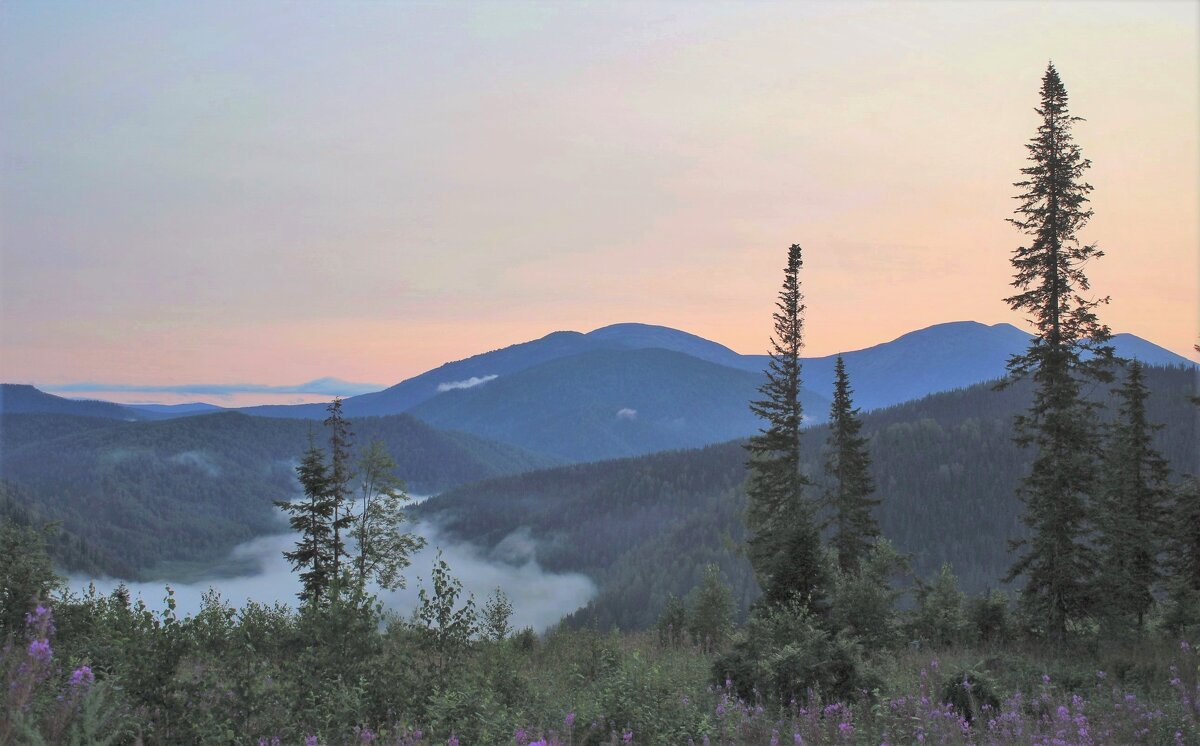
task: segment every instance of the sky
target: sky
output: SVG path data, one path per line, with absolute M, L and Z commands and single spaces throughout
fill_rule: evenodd
M 0 381 L 43 385 L 106 384 L 113 400 L 235 403 L 327 400 L 301 381 L 389 385 L 446 362 L 567 329 L 582 331 L 631 320 L 680 328 L 748 353 L 765 353 L 788 245 L 803 245 L 807 355 L 867 347 L 936 323 L 964 319 L 1029 327 L 1001 300 L 1012 293 L 1010 256 L 1023 237 L 1009 225 L 1042 75 L 1051 58 L 1069 91 L 1077 142 L 1090 160 L 1094 217 L 1080 236 L 1107 253 L 1086 268 L 1096 296 L 1112 296 L 1100 320 L 1186 355 L 1197 339 L 1200 272 L 1200 4 L 1193 2 L 671 3 L 147 2 L 65 3 L 12 0 L 0 11 Z M 200 396 L 178 391 L 195 383 L 248 393 Z

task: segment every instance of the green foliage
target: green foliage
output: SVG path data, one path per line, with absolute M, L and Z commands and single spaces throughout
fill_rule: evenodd
M 943 566 L 932 584 L 920 584 L 916 590 L 917 606 L 910 621 L 910 632 L 914 638 L 922 640 L 935 647 L 944 647 L 968 641 L 970 626 L 967 613 L 965 595 L 958 590 L 956 577 L 948 564 Z
M 396 464 L 380 440 L 374 440 L 360 458 L 358 465 L 360 480 L 360 513 L 355 520 L 351 530 L 351 536 L 357 546 L 357 558 L 354 566 L 355 584 L 362 590 L 371 579 L 384 589 L 405 588 L 403 572 L 410 564 L 410 557 L 426 545 L 424 538 L 402 530 L 407 519 L 402 506 L 410 500 L 399 477 L 395 474 Z
M 1023 190 L 1013 224 L 1032 239 L 1013 253 L 1014 286 L 1022 292 L 1005 299 L 1012 309 L 1029 313 L 1038 332 L 1026 354 L 1009 360 L 1010 378 L 1032 377 L 1035 387 L 1034 402 L 1027 414 L 1016 418 L 1017 443 L 1035 448 L 1034 464 L 1019 491 L 1026 508 L 1022 519 L 1032 534 L 1015 545 L 1023 550 L 1006 579 L 1025 578 L 1021 599 L 1027 611 L 1042 624 L 1045 632 L 1061 640 L 1069 630 L 1084 624 L 1094 611 L 1096 562 L 1090 541 L 1092 506 L 1097 490 L 1097 421 L 1093 407 L 1081 394 L 1081 375 L 1102 381 L 1111 378 L 1105 367 L 1112 359 L 1109 329 L 1098 321 L 1094 309 L 1101 303 L 1082 296 L 1090 287 L 1083 268 L 1089 260 L 1103 255 L 1094 245 L 1081 245 L 1076 235 L 1093 214 L 1086 206 L 1090 186 L 1080 179 L 1090 165 L 1073 141 L 1070 128 L 1079 119 L 1068 114 L 1066 90 L 1052 64 L 1043 76 L 1039 114 L 1043 121 L 1028 147 L 1031 165 L 1021 170 L 1027 179 L 1015 184 Z
M 665 605 L 656 625 L 660 645 L 675 648 L 681 647 L 686 639 L 688 616 L 687 608 L 682 599 L 672 593 L 668 595 Z
M 512 631 L 510 623 L 514 609 L 512 603 L 500 588 L 496 588 L 493 594 L 483 606 L 479 619 L 480 634 L 486 639 L 497 641 L 505 640 Z
M 703 650 L 712 651 L 723 648 L 732 631 L 733 602 L 730 590 L 721 577 L 720 568 L 715 563 L 706 566 L 703 584 L 694 592 L 687 619 L 687 628 L 694 644 L 699 645 Z
M 866 440 L 860 433 L 862 425 L 858 409 L 854 408 L 851 396 L 852 392 L 843 359 L 839 354 L 835 364 L 835 387 L 829 422 L 829 432 L 824 469 L 828 483 L 825 494 L 825 504 L 831 509 L 834 532 L 831 543 L 837 554 L 839 567 L 843 573 L 855 571 L 868 550 L 871 541 L 880 535 L 879 526 L 871 511 L 880 504 L 880 499 L 870 497 L 876 488 L 870 473 L 870 460 Z
M 996 684 L 987 674 L 978 670 L 981 666 L 954 669 L 945 680 L 940 693 L 940 701 L 950 704 L 963 715 L 967 721 L 974 721 L 981 716 L 984 706 L 994 713 L 999 711 L 1001 702 L 996 693 Z
M 908 571 L 908 559 L 896 551 L 889 541 L 883 539 L 871 545 L 855 570 L 850 572 L 837 571 L 833 594 L 831 620 L 833 628 L 846 631 L 860 641 L 867 650 L 888 649 L 899 640 L 900 623 L 895 604 L 903 592 L 894 585 L 897 578 Z
M 1168 512 L 1167 530 L 1168 546 L 1166 559 L 1170 574 L 1167 584 L 1168 597 L 1167 612 L 1164 623 L 1167 628 L 1181 634 L 1200 630 L 1200 480 L 1195 476 L 1190 476 L 1172 489 Z
M 847 632 L 831 633 L 823 621 L 816 617 L 802 598 L 774 606 L 757 608 L 745 626 L 735 636 L 731 650 L 717 658 L 713 665 L 713 678 L 718 682 L 729 680 L 742 698 L 753 700 L 756 692 L 776 705 L 807 701 L 810 691 L 823 698 L 846 698 L 863 688 L 873 688 L 862 664 L 862 650 Z
M 825 575 L 813 501 L 804 495 L 804 488 L 810 484 L 802 469 L 801 452 L 802 403 L 800 398 L 804 303 L 798 275 L 802 265 L 800 245 L 789 246 L 787 265 L 773 316 L 774 332 L 765 383 L 759 389 L 764 398 L 751 403 L 751 410 L 766 422 L 767 427 L 747 442 L 748 461 L 746 524 L 749 534 L 745 549 L 763 593 L 764 603 L 778 604 L 798 598 L 815 610 L 824 609 L 828 580 Z
M 47 551 L 47 539 L 55 533 L 55 526 L 45 526 L 40 530 L 0 520 L 0 645 L 11 634 L 23 629 L 25 617 L 40 601 L 49 597 L 51 591 L 59 587 L 62 581 L 53 570 Z
M 470 640 L 480 632 L 473 596 L 469 596 L 462 606 L 458 606 L 458 599 L 462 592 L 462 583 L 451 575 L 449 565 L 442 558 L 439 550 L 437 562 L 431 573 L 432 595 L 423 586 L 419 591 L 417 608 L 414 612 L 414 618 L 423 631 L 422 643 L 428 653 L 432 680 L 437 684 L 444 684 L 456 663 L 470 650 Z
M 986 594 L 972 597 L 968 602 L 967 615 L 976 641 L 982 644 L 1003 644 L 1012 640 L 1016 633 L 1015 621 L 1012 616 L 1008 594 L 995 588 Z
M 1098 546 L 1100 557 L 1099 591 L 1105 600 L 1100 613 L 1112 634 L 1129 629 L 1142 630 L 1146 616 L 1155 602 L 1153 594 L 1161 579 L 1160 557 L 1166 548 L 1167 480 L 1169 471 L 1165 460 L 1152 446 L 1153 431 L 1162 428 L 1149 423 L 1145 406 L 1150 394 L 1144 382 L 1141 365 L 1137 360 L 1130 362 L 1125 383 L 1115 391 L 1121 402 L 1116 422 L 1112 426 L 1105 458 L 1104 482 L 1097 510 Z
M 305 496 L 299 501 L 276 501 L 276 505 L 290 515 L 289 524 L 298 537 L 295 550 L 283 552 L 284 556 L 298 573 L 302 583 L 302 589 L 299 595 L 301 601 L 318 604 L 329 597 L 329 591 L 335 580 L 335 558 L 337 547 L 333 540 L 336 503 L 332 491 L 330 475 L 323 453 L 310 437 L 309 447 L 295 471 Z

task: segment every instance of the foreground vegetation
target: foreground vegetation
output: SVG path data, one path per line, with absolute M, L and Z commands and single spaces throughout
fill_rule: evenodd
M 291 744 L 823 744 L 1066 744 L 1133 743 L 1200 744 L 1200 656 L 1191 642 L 1152 633 L 1118 642 L 1083 636 L 1067 646 L 1050 646 L 1021 634 L 1020 623 L 996 597 L 966 601 L 944 588 L 929 592 L 910 614 L 888 617 L 892 643 L 868 649 L 860 636 L 829 636 L 786 615 L 774 621 L 792 641 L 770 658 L 758 660 L 752 675 L 734 670 L 748 630 L 730 631 L 727 618 L 698 592 L 678 629 L 667 618 L 656 632 L 554 631 L 540 638 L 529 629 L 512 634 L 506 625 L 510 609 L 499 596 L 477 610 L 442 567 L 413 619 L 386 614 L 366 600 L 298 610 L 252 604 L 236 610 L 211 594 L 198 614 L 178 619 L 169 593 L 158 611 L 118 590 L 110 596 L 63 597 L 35 608 L 8 632 L 0 663 L 5 688 L 0 743 Z M 791 680 L 808 680 L 811 687 L 780 697 Z

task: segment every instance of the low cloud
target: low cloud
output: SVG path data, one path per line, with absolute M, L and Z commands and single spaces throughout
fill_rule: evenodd
M 479 608 L 498 586 L 512 601 L 514 608 L 512 623 L 516 628 L 530 626 L 541 632 L 589 601 L 597 591 L 591 579 L 579 573 L 551 573 L 541 568 L 535 557 L 536 542 L 526 529 L 520 529 L 505 539 L 490 553 L 474 545 L 447 537 L 434 523 L 418 522 L 413 530 L 427 539 L 427 547 L 413 557 L 411 566 L 404 573 L 409 585 L 404 590 L 376 592 L 385 606 L 407 618 L 417 606 L 422 579 L 427 587 L 440 550 L 454 577 L 462 582 L 465 593 L 473 593 Z M 212 588 L 236 608 L 251 600 L 269 605 L 278 602 L 295 607 L 300 586 L 296 575 L 281 553 L 294 548 L 296 535 L 287 533 L 259 537 L 236 547 L 223 565 L 255 567 L 256 572 L 233 577 L 215 577 L 193 582 L 125 582 L 134 597 L 140 596 L 152 610 L 162 608 L 166 584 L 173 587 L 179 615 L 194 614 L 199 610 L 202 596 Z M 92 582 L 101 594 L 111 593 L 122 581 L 109 578 L 91 579 L 74 575 L 70 580 L 71 590 L 79 592 Z
M 223 398 L 246 394 L 268 394 L 275 395 L 298 394 L 333 396 L 351 396 L 378 391 L 386 387 L 377 384 L 348 382 L 336 378 L 326 377 L 296 385 L 227 384 L 136 385 L 89 382 L 41 386 L 44 391 L 60 394 L 79 393 L 167 394 L 193 395 Z
M 190 450 L 174 455 L 169 459 L 172 463 L 183 466 L 192 467 L 202 471 L 206 476 L 213 477 L 218 477 L 222 472 L 220 468 L 213 460 L 210 456 L 202 451 L 194 450 Z
M 481 377 L 472 377 L 464 380 L 439 383 L 436 390 L 440 393 L 452 390 L 461 389 L 469 389 L 496 379 L 499 375 L 494 374 Z
M 617 413 L 617 418 L 620 419 L 632 420 L 637 418 L 637 410 L 630 408 L 622 408 Z

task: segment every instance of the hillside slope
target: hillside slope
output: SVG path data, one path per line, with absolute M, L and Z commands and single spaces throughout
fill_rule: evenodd
M 27 414 L 4 415 L 0 423 L 0 476 L 19 489 L 26 508 L 50 520 L 61 520 L 65 529 L 122 565 L 150 575 L 160 563 L 210 561 L 223 556 L 232 546 L 255 536 L 282 530 L 284 524 L 272 502 L 299 494 L 293 466 L 307 444 L 310 432 L 320 440 L 325 434 L 310 422 L 252 417 L 237 413 L 223 413 L 147 423 L 114 423 L 104 428 L 61 415 Z M 377 438 L 383 440 L 398 464 L 398 472 L 415 494 L 427 494 L 470 481 L 552 465 L 557 461 L 465 434 L 441 432 L 406 415 L 382 418 L 365 418 L 351 422 L 358 444 L 364 445 Z
M 745 537 L 741 519 L 745 453 L 737 441 L 692 451 L 658 454 L 536 472 L 459 487 L 429 501 L 420 511 L 454 535 L 490 547 L 524 526 L 539 543 L 538 558 L 549 569 L 585 572 L 601 587 L 597 599 L 574 617 L 573 623 L 641 628 L 653 622 L 667 593 L 685 594 L 695 583 L 699 566 L 716 560 L 735 583 L 735 596 L 745 603 L 756 593 L 746 561 L 735 551 Z M 884 535 L 913 556 L 916 573 L 928 577 L 944 562 L 952 563 L 965 590 L 976 592 L 996 586 L 1012 560 L 1006 542 L 1023 534 L 1015 490 L 1032 457 L 1012 442 L 1012 416 L 1028 406 L 1030 387 L 1021 384 L 996 393 L 989 385 L 977 385 L 866 414 L 863 432 L 869 439 L 878 494 L 884 501 L 877 513 Z M 1198 439 L 1195 411 L 1186 398 L 1195 392 L 1195 375 L 1192 369 L 1147 367 L 1151 419 L 1167 425 L 1156 437 L 1157 446 L 1180 473 L 1197 470 Z M 828 431 L 821 425 L 805 432 L 806 471 L 820 484 L 821 449 Z

